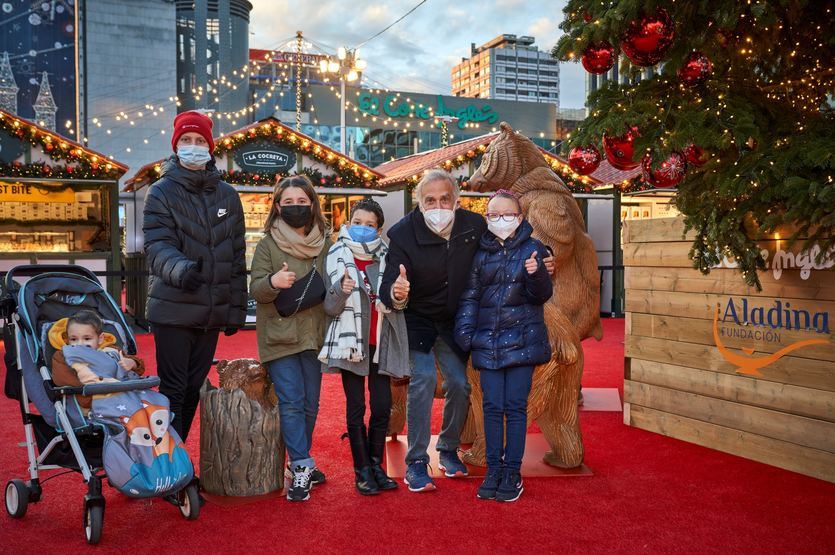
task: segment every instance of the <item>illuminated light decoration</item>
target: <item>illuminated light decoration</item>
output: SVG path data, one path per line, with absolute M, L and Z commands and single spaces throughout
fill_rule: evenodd
M 304 154 L 333 170 L 336 175 L 323 177 L 327 183 L 336 186 L 363 188 L 373 187 L 381 176 L 378 172 L 362 166 L 312 139 L 283 128 L 283 124 L 269 117 L 267 122 L 258 122 L 247 128 L 234 132 L 221 141 L 217 139 L 214 153 L 216 157 L 222 155 L 228 156 L 230 152 L 247 143 L 259 140 L 264 140 L 291 148 L 304 150 Z M 228 178 L 228 183 L 243 185 L 263 184 L 291 174 L 284 172 L 247 172 L 239 170 L 230 172 L 221 171 L 222 180 Z M 159 178 L 160 164 L 144 167 L 126 183 L 128 191 L 135 186 L 143 186 L 145 181 L 152 182 Z M 313 175 L 318 170 L 306 168 L 301 171 L 309 175 L 314 182 L 321 180 L 323 176 Z
M 64 165 L 37 163 L 24 164 L 16 161 L 11 163 L 0 163 L 0 175 L 6 177 L 38 177 L 88 179 L 98 178 L 111 179 L 118 179 L 128 171 L 127 167 L 117 162 L 102 166 L 99 162 L 103 155 L 60 137 L 50 130 L 0 109 L 0 131 L 27 141 L 33 146 L 40 148 L 52 159 L 66 161 Z

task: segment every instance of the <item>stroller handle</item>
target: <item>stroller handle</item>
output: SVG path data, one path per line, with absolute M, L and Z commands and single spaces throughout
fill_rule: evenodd
M 34 277 L 44 273 L 55 272 L 70 273 L 85 277 L 94 281 L 98 281 L 97 276 L 89 269 L 81 266 L 75 265 L 43 264 L 27 264 L 16 266 L 6 272 L 5 283 L 6 291 L 13 291 L 14 278 L 18 276 L 23 276 Z
M 160 378 L 156 376 L 150 376 L 150 377 L 124 381 L 90 384 L 82 386 L 81 391 L 82 395 L 93 395 L 113 393 L 118 393 L 128 391 L 149 389 L 160 385 Z

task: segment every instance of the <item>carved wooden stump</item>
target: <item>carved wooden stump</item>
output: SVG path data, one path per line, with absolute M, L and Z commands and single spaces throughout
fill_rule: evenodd
M 200 475 L 202 487 L 209 493 L 227 496 L 253 496 L 283 489 L 285 447 L 280 430 L 278 409 L 273 396 L 269 395 L 271 387 L 264 368 L 256 361 L 242 360 L 218 363 L 221 389 L 214 389 L 208 381 L 201 391 Z

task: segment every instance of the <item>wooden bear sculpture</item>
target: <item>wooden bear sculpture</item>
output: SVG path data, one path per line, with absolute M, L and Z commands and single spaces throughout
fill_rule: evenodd
M 536 420 L 552 450 L 545 457 L 545 462 L 556 467 L 573 468 L 582 464 L 584 452 L 578 417 L 577 402 L 584 361 L 581 341 L 588 337 L 603 338 L 599 315 L 599 293 L 600 281 L 595 247 L 585 229 L 584 221 L 579 207 L 566 186 L 550 168 L 540 151 L 528 138 L 518 134 L 503 121 L 499 136 L 491 142 L 476 173 L 471 177 L 469 184 L 476 191 L 491 191 L 501 188 L 510 189 L 519 196 L 523 212 L 533 228 L 533 236 L 553 250 L 556 266 L 553 297 L 545 304 L 544 313 L 553 352 L 551 360 L 535 368 L 528 407 L 529 423 Z M 470 464 L 485 465 L 482 399 L 479 374 L 470 367 L 467 372 L 472 386 L 471 404 L 476 428 L 476 436 L 472 448 L 464 454 L 464 460 Z
M 278 400 L 271 382 L 268 376 L 266 369 L 257 359 L 237 359 L 232 361 L 222 360 L 218 361 L 217 368 L 219 379 L 219 387 L 227 391 L 242 390 L 247 397 L 260 403 L 263 408 L 270 409 L 277 405 Z

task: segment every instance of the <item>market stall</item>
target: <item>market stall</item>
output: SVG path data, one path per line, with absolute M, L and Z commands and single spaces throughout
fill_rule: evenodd
M 263 227 L 272 202 L 272 191 L 276 180 L 289 175 L 304 174 L 310 178 L 320 196 L 323 211 L 333 229 L 337 229 L 346 219 L 352 205 L 366 197 L 386 197 L 387 193 L 376 188 L 381 174 L 270 117 L 216 138 L 214 156 L 222 179 L 233 186 L 239 191 L 244 211 L 246 226 L 246 265 L 250 268 L 256 245 L 263 235 Z M 124 192 L 135 192 L 151 184 L 159 178 L 163 159 L 143 166 L 125 182 Z M 249 324 L 254 322 L 254 305 L 251 301 L 251 313 L 248 318 Z
M 116 161 L 65 138 L 48 129 L 0 109 L 0 271 L 5 271 L 17 265 L 30 263 L 77 264 L 99 272 L 120 270 L 120 228 L 118 214 L 118 181 L 129 169 Z M 116 299 L 121 288 L 117 275 L 101 279 Z

